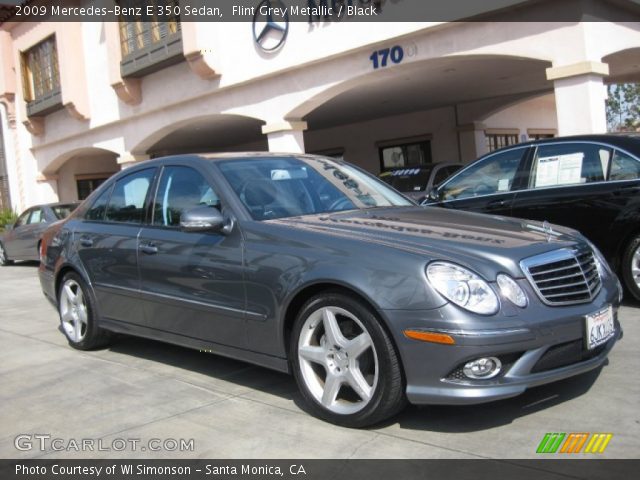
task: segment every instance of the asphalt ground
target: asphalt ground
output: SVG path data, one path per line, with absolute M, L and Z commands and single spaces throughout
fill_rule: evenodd
M 539 458 L 536 449 L 546 432 L 610 433 L 614 434 L 601 458 L 639 458 L 640 449 L 640 305 L 627 300 L 619 313 L 625 334 L 601 369 L 574 378 L 530 390 L 516 398 L 475 406 L 408 407 L 403 413 L 384 424 L 367 430 L 353 430 L 333 426 L 308 415 L 291 376 L 214 355 L 147 340 L 123 337 L 107 349 L 81 353 L 69 347 L 59 328 L 58 314 L 41 293 L 35 264 L 24 263 L 0 268 L 0 399 L 1 411 L 0 458 L 254 458 L 258 459 L 295 458 Z M 593 454 L 580 453 L 580 457 L 595 458 Z

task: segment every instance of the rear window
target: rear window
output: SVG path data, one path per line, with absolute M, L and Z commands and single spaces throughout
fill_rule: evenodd
M 57 219 L 61 220 L 67 217 L 74 211 L 77 206 L 76 204 L 71 204 L 67 205 L 60 205 L 51 207 L 52 210 Z

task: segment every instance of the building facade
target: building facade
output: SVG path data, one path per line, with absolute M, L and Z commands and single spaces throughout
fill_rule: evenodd
M 629 14 L 629 21 L 521 22 L 527 11 L 506 9 L 500 22 L 418 22 L 376 23 L 315 21 L 290 23 L 283 39 L 277 29 L 262 39 L 257 22 L 206 23 L 181 21 L 180 17 L 143 21 L 123 19 L 119 22 L 18 22 L 9 17 L 0 26 L 0 77 L 1 151 L 0 182 L 6 182 L 6 202 L 18 210 L 39 202 L 80 200 L 112 173 L 140 160 L 175 153 L 258 150 L 321 153 L 344 158 L 376 174 L 387 168 L 433 162 L 468 162 L 489 150 L 532 138 L 606 131 L 606 84 L 640 80 L 640 21 Z M 599 21 L 621 8 L 620 2 L 602 2 Z

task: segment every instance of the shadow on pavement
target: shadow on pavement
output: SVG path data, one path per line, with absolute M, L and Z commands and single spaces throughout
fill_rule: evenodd
M 119 335 L 108 349 L 113 352 L 165 364 L 179 369 L 204 375 L 217 379 L 231 382 L 235 384 L 288 399 L 292 398 L 291 393 L 297 392 L 295 381 L 288 375 L 265 368 L 217 355 L 148 339 Z M 212 389 L 217 389 L 215 385 L 211 385 Z
M 522 395 L 508 399 L 484 404 L 464 406 L 438 406 L 410 407 L 393 420 L 404 429 L 425 430 L 450 433 L 464 433 L 485 430 L 509 424 L 517 419 L 574 399 L 583 395 L 588 391 L 597 379 L 603 367 L 608 365 L 608 359 L 603 366 L 578 376 L 526 390 Z
M 582 396 L 589 390 L 598 377 L 603 366 L 590 372 L 561 381 L 531 389 L 517 397 L 500 401 L 478 405 L 464 406 L 409 406 L 397 416 L 382 424 L 376 425 L 372 429 L 388 426 L 397 423 L 403 429 L 407 429 L 455 433 L 464 433 L 485 430 L 509 424 L 516 419 Z M 207 354 L 194 350 L 147 339 L 123 336 L 119 336 L 109 349 L 113 352 L 156 362 L 228 382 L 294 402 L 299 409 L 308 413 L 307 408 L 298 390 L 293 377 L 285 374 L 213 354 Z M 212 385 L 212 389 L 216 390 L 216 385 Z

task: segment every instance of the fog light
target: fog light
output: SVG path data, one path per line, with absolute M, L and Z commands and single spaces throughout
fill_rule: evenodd
M 501 361 L 495 357 L 488 357 L 486 358 L 480 358 L 469 362 L 464 365 L 463 372 L 468 378 L 475 379 L 487 379 L 492 378 L 499 374 L 502 366 Z

